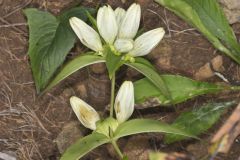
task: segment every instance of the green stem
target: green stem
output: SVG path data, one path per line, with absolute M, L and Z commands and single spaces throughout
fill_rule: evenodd
M 115 92 L 115 80 L 116 82 L 115 71 L 112 76 L 111 85 L 111 96 L 110 111 L 110 117 L 113 117 L 114 104 Z
M 118 155 L 119 155 L 120 159 L 123 159 L 123 155 L 116 142 L 117 141 L 113 141 L 111 142 L 114 148 Z
M 240 90 L 240 86 L 233 86 L 232 85 L 231 90 L 235 91 L 239 91 Z

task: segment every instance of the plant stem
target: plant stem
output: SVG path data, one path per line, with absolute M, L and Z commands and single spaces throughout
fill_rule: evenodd
M 240 86 L 233 86 L 232 85 L 231 90 L 235 91 L 239 91 L 240 90 Z
M 115 71 L 112 76 L 111 85 L 111 96 L 110 111 L 110 117 L 113 117 L 114 104 L 115 92 L 115 80 L 116 82 Z
M 114 148 L 118 155 L 119 155 L 120 159 L 123 159 L 123 155 L 116 142 L 117 141 L 113 141 L 111 142 Z

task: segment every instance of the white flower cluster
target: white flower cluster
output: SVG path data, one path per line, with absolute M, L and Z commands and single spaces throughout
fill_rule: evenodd
M 79 18 L 73 17 L 70 20 L 70 24 L 72 28 L 83 44 L 87 47 L 96 52 L 103 52 L 103 44 L 99 35 L 100 34 L 103 39 L 107 45 L 113 46 L 118 52 L 123 53 L 127 53 L 128 56 L 134 57 L 147 55 L 160 42 L 163 37 L 165 33 L 164 29 L 160 28 L 154 29 L 143 34 L 135 39 L 136 35 L 137 35 L 140 23 L 141 15 L 141 10 L 140 5 L 134 3 L 129 7 L 127 11 L 121 8 L 117 8 L 114 12 L 110 5 L 101 7 L 98 11 L 97 16 L 97 26 L 98 30 L 99 34 L 95 30 Z
M 134 110 L 134 92 L 133 83 L 130 81 L 125 81 L 121 86 L 116 97 L 114 107 L 116 116 L 118 123 L 121 123 L 127 120 L 132 114 Z M 96 122 L 100 120 L 100 116 L 99 115 L 94 108 L 79 98 L 77 97 L 71 97 L 70 99 L 70 103 L 73 109 L 73 110 L 81 123 L 87 128 L 94 130 L 96 129 Z

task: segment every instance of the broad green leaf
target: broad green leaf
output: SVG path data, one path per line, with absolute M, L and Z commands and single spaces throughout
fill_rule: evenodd
M 231 28 L 228 23 L 221 8 L 219 6 L 216 0 L 194 0 L 196 1 L 188 0 L 155 0 L 155 1 L 169 9 L 182 18 L 190 24 L 198 29 L 217 49 L 223 52 L 230 57 L 240 64 L 240 47 Z
M 50 83 L 47 87 L 45 91 L 49 90 L 50 89 L 69 76 L 80 69 L 86 66 L 97 63 L 105 62 L 104 58 L 96 55 L 88 54 L 84 54 L 75 58 L 66 64 L 55 77 Z
M 188 133 L 196 136 L 206 131 L 214 125 L 218 120 L 223 113 L 224 113 L 225 109 L 236 103 L 234 102 L 226 102 L 224 103 L 210 103 L 198 108 L 196 108 L 191 111 L 182 113 L 174 122 L 171 126 L 174 127 L 178 128 L 187 132 Z M 166 143 L 171 143 L 188 138 L 180 135 L 173 135 L 167 134 L 164 140 L 165 140 Z
M 114 134 L 114 139 L 116 140 L 122 137 L 136 134 L 143 133 L 158 132 L 167 133 L 185 136 L 189 137 L 196 138 L 190 134 L 186 133 L 184 130 L 178 129 L 175 127 L 171 127 L 171 126 L 167 124 L 156 120 L 144 119 L 133 119 L 135 120 L 130 120 L 124 123 L 120 124 Z
M 122 56 L 118 55 L 115 55 L 119 53 L 114 53 L 114 49 L 109 48 L 111 47 L 106 47 L 104 51 L 105 51 L 106 57 L 106 64 L 108 71 L 110 79 L 112 78 L 113 72 L 114 74 L 121 65 L 123 63 L 121 62 Z
M 110 141 L 109 138 L 102 134 L 94 132 L 94 133 L 91 134 L 83 138 L 81 138 L 75 143 L 68 148 L 65 152 L 61 158 L 61 160 L 77 160 L 81 158 L 89 152 L 96 148 L 97 147 L 101 145 L 109 142 Z
M 131 67 L 135 69 L 144 75 L 155 85 L 166 98 L 171 99 L 171 95 L 166 85 L 166 83 L 159 74 L 154 68 L 148 61 L 141 58 L 136 58 L 136 61 L 134 62 L 129 62 L 125 61 L 124 64 Z
M 154 101 L 160 105 L 167 105 L 180 103 L 185 101 L 189 99 L 200 95 L 212 93 L 217 93 L 224 90 L 228 89 L 232 89 L 231 87 L 222 85 L 212 84 L 211 83 L 195 81 L 188 78 L 177 75 L 161 75 L 162 78 L 170 92 L 172 100 L 171 101 L 164 96 L 155 86 L 155 85 L 145 78 L 137 81 L 134 83 L 135 95 L 135 99 L 136 103 L 140 104 L 144 104 L 145 101 Z
M 25 15 L 27 16 L 30 33 L 28 55 L 30 56 L 31 66 L 36 87 L 38 93 L 42 91 L 46 86 L 49 82 L 53 75 L 56 71 L 61 65 L 64 61 L 66 56 L 74 44 L 76 37 L 70 27 L 69 22 L 69 18 L 73 16 L 78 17 L 85 21 L 88 19 L 85 13 L 85 8 L 81 7 L 77 7 L 70 10 L 64 13 L 58 17 L 54 17 L 52 14 L 35 9 L 32 8 L 24 10 Z

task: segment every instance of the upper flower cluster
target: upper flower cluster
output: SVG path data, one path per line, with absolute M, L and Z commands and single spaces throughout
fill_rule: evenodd
M 126 12 L 124 9 L 118 7 L 117 9 L 113 10 L 110 5 L 101 7 L 98 11 L 97 16 L 97 26 L 98 30 L 99 34 L 95 30 L 79 18 L 73 17 L 70 20 L 70 24 L 72 28 L 79 38 L 82 43 L 89 48 L 97 52 L 103 52 L 103 45 L 99 33 L 107 45 L 113 46 L 118 52 L 122 53 L 126 53 L 130 56 L 134 57 L 139 56 L 143 56 L 151 52 L 152 49 L 160 42 L 163 37 L 165 33 L 164 28 L 158 28 L 147 32 L 143 34 L 135 39 L 136 35 L 137 35 L 140 23 L 141 15 L 141 9 L 139 4 L 133 3 Z

